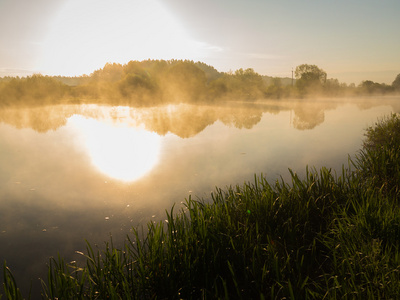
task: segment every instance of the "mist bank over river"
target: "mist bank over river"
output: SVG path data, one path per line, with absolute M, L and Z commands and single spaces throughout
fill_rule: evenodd
M 0 79 L 0 106 L 64 104 L 90 104 L 125 105 L 134 107 L 184 103 L 193 104 L 217 103 L 229 101 L 251 101 L 271 99 L 338 97 L 377 95 L 392 95 L 400 92 L 400 76 L 396 77 L 391 85 L 377 83 L 369 80 L 365 80 L 357 85 L 341 83 L 336 79 L 330 78 L 324 70 L 314 65 L 303 64 L 296 67 L 291 78 L 283 78 L 264 76 L 260 75 L 250 68 L 227 72 L 219 72 L 213 67 L 200 62 L 195 62 L 187 60 L 148 60 L 144 61 L 131 61 L 126 64 L 108 63 L 101 69 L 95 71 L 88 76 L 73 77 L 33 75 L 28 77 L 18 78 L 7 77 Z

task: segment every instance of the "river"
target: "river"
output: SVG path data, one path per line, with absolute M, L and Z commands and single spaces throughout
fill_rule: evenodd
M 165 220 L 165 210 L 178 209 L 189 195 L 208 201 L 216 185 L 221 188 L 254 180 L 254 174 L 263 174 L 271 182 L 280 178 L 289 179 L 288 167 L 300 174 L 304 174 L 306 166 L 327 167 L 339 173 L 343 165 L 347 168 L 349 155 L 353 157 L 361 147 L 365 129 L 384 116 L 400 110 L 400 97 L 374 98 L 286 100 L 249 103 L 236 102 L 203 106 L 180 104 L 141 108 L 88 105 L 64 105 L 37 107 L 0 107 L 0 262 L 6 260 L 23 291 L 27 291 L 31 279 L 34 293 L 38 293 L 39 283 L 38 278 L 44 278 L 49 258 L 59 253 L 69 261 L 81 258 L 75 251 L 86 252 L 85 240 L 102 248 L 111 236 L 115 245 L 121 245 L 132 227 L 146 226 L 147 222 L 159 222 Z

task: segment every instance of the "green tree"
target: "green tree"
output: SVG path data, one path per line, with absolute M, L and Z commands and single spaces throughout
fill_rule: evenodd
M 124 79 L 119 82 L 119 90 L 122 96 L 129 99 L 134 100 L 138 104 L 152 104 L 159 97 L 156 97 L 158 90 L 157 84 L 149 74 L 138 74 L 128 73 Z
M 208 94 L 209 100 L 213 101 L 216 99 L 220 99 L 226 97 L 229 90 L 228 89 L 228 82 L 227 77 L 225 74 L 224 76 L 215 80 L 211 81 L 208 87 Z
M 200 62 L 196 62 L 195 65 L 202 70 L 203 70 L 207 79 L 208 84 L 209 83 L 223 76 L 223 74 L 219 72 L 213 67 L 204 63 Z
M 268 97 L 277 98 L 277 99 L 281 98 L 283 91 L 281 78 L 275 77 L 270 80 L 271 84 L 268 86 L 267 91 L 267 95 Z
M 395 89 L 393 90 L 400 91 L 400 74 L 398 74 L 392 84 L 392 87 Z
M 392 91 L 393 90 L 393 86 L 390 86 L 382 83 L 382 84 L 377 83 L 370 80 L 365 80 L 367 81 L 363 81 L 359 86 L 360 89 L 362 93 L 375 94 L 384 94 Z
M 118 81 L 122 78 L 123 74 L 123 68 L 121 64 L 113 63 L 106 63 L 104 67 L 101 69 L 95 71 L 91 74 L 91 78 L 95 81 L 113 82 L 117 82 Z
M 0 105 L 10 104 L 31 105 L 36 105 L 50 103 L 60 103 L 68 94 L 71 88 L 51 77 L 39 74 L 35 74 L 25 78 L 15 78 L 1 85 L 0 96 Z
M 324 92 L 329 95 L 332 96 L 338 96 L 345 87 L 345 83 L 344 85 L 339 83 L 338 79 L 330 78 L 331 79 L 327 79 L 324 86 Z
M 204 96 L 206 90 L 207 80 L 206 76 L 203 70 L 202 70 L 191 61 L 172 61 L 171 66 L 166 74 L 164 83 L 164 91 L 168 100 L 171 100 L 177 102 L 191 102 L 195 101 L 202 100 Z
M 234 80 L 234 88 L 235 92 L 241 99 L 252 100 L 256 99 L 261 98 L 265 95 L 266 88 L 262 76 L 257 73 L 251 68 L 245 70 L 241 69 L 236 70 L 233 76 Z
M 295 73 L 296 81 L 296 86 L 301 93 L 305 93 L 313 91 L 320 91 L 322 87 L 326 82 L 327 78 L 327 73 L 315 65 L 303 64 L 296 67 Z

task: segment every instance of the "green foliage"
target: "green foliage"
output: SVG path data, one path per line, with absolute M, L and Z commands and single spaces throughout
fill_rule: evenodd
M 266 76 L 263 76 L 263 78 L 264 82 L 268 82 L 266 90 L 264 94 L 266 98 L 273 98 L 277 99 L 294 97 L 297 96 L 293 84 L 296 80 L 289 78 L 284 78 L 274 77 L 266 78 Z
M 395 79 L 392 83 L 392 87 L 397 91 L 399 92 L 400 90 L 400 74 L 398 74 Z
M 338 79 L 327 79 L 324 85 L 324 93 L 330 96 L 339 96 L 344 95 L 345 88 L 346 86 L 339 83 Z
M 400 128 L 400 118 L 396 113 L 390 116 L 379 120 L 373 127 L 369 127 L 366 131 L 366 138 L 363 144 L 363 148 L 358 155 L 356 163 L 362 177 L 367 181 L 369 187 L 377 188 L 390 195 L 396 199 L 400 199 L 400 190 L 399 186 L 400 178 Z
M 360 92 L 364 94 L 382 94 L 389 93 L 393 91 L 393 87 L 385 84 L 381 84 L 374 82 L 370 80 L 366 80 L 361 83 L 359 87 L 360 88 Z
M 159 89 L 154 79 L 147 73 L 143 72 L 142 74 L 128 73 L 118 84 L 118 89 L 120 94 L 122 98 L 132 100 L 138 104 L 144 105 L 145 104 L 157 104 L 157 100 L 159 100 Z
M 327 76 L 326 72 L 315 65 L 303 64 L 298 66 L 297 65 L 295 72 L 295 77 L 298 79 L 302 79 L 314 81 L 315 80 L 319 81 L 321 83 L 325 83 Z
M 3 283 L 3 287 L 5 295 L 8 299 L 22 300 L 23 298 L 15 280 L 9 268 L 7 267 L 6 262 L 4 262 L 3 269 L 3 275 L 4 279 Z M 0 295 L 0 300 L 1 298 L 1 293 Z
M 339 213 L 334 225 L 324 239 L 327 248 L 331 249 L 329 260 L 332 269 L 330 274 L 324 275 L 328 289 L 327 294 L 329 298 L 342 299 L 395 299 L 399 293 L 400 275 L 400 255 L 399 248 L 400 226 L 400 213 L 398 205 L 382 194 L 376 194 L 361 191 L 357 200 L 349 201 L 350 208 Z
M 206 85 L 207 79 L 204 71 L 197 66 L 192 62 L 185 61 L 175 63 L 170 67 L 166 74 L 165 81 L 163 82 L 163 86 L 167 99 L 173 102 L 196 102 L 203 99 L 204 93 L 206 89 Z
M 23 105 L 27 104 L 34 105 L 41 105 L 50 103 L 54 103 L 55 100 L 63 99 L 69 90 L 69 87 L 63 84 L 57 80 L 51 77 L 37 74 L 23 79 L 15 78 L 6 83 L 0 86 L 0 105 Z
M 250 68 L 246 69 L 247 70 L 240 69 L 234 72 L 234 93 L 240 97 L 238 98 L 254 100 L 259 99 L 264 97 L 265 89 L 264 83 L 261 75 L 260 75 Z
M 94 71 L 91 75 L 91 79 L 94 81 L 115 82 L 119 81 L 122 78 L 123 74 L 123 68 L 121 64 L 113 63 L 108 63 L 102 68 L 104 69 Z
M 321 92 L 322 86 L 326 83 L 327 77 L 327 73 L 315 65 L 302 64 L 296 67 L 295 72 L 295 76 L 297 80 L 296 85 L 301 94 L 312 92 Z
M 201 62 L 196 62 L 195 65 L 203 71 L 207 79 L 207 83 L 209 83 L 213 81 L 218 79 L 219 78 L 223 76 L 221 75 L 224 75 L 219 72 L 213 67 Z
M 366 150 L 374 151 L 378 151 L 384 147 L 386 147 L 398 150 L 400 145 L 400 118 L 398 114 L 392 114 L 389 116 L 385 117 L 377 121 L 374 126 L 368 127 L 365 134 L 366 138 L 364 141 L 363 148 Z
M 294 89 L 292 78 L 275 78 L 267 76 L 262 76 L 250 68 L 225 73 L 219 72 L 213 67 L 201 62 L 195 62 L 188 60 L 145 60 L 143 61 L 131 61 L 124 65 L 116 63 L 107 63 L 102 69 L 96 70 L 88 76 L 72 77 L 35 75 L 24 78 L 14 78 L 8 77 L 0 78 L 0 105 L 41 105 L 67 103 L 100 103 L 116 105 L 148 106 L 163 103 L 198 103 L 224 101 L 253 101 L 261 99 L 299 97 L 307 95 L 338 96 L 369 94 L 388 94 L 399 90 L 400 75 L 396 78 L 392 85 L 379 84 L 368 80 L 363 82 L 356 88 L 352 85 L 340 84 L 337 79 L 327 79 L 327 73 L 315 65 L 302 64 L 296 67 L 296 85 Z
M 400 158 L 398 153 L 400 148 L 400 118 L 394 114 L 377 122 L 374 126 L 367 129 L 363 148 L 353 164 L 356 168 L 356 195 L 343 210 L 338 212 L 336 223 L 325 238 L 327 247 L 333 249 L 331 255 L 333 271 L 335 275 L 326 278 L 331 288 L 332 295 L 336 298 L 345 298 L 394 299 L 399 292 L 400 272 L 400 209 L 398 205 L 400 176 Z
M 250 68 L 245 70 L 241 69 L 236 70 L 234 73 L 224 73 L 223 76 L 217 79 L 209 84 L 209 97 L 214 99 L 233 100 L 251 100 L 251 101 L 265 98 L 267 88 L 262 76 L 255 72 L 253 69 Z

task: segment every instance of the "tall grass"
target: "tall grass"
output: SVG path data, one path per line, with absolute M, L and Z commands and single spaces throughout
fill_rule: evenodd
M 398 200 L 400 195 L 400 190 L 399 186 L 400 178 L 400 118 L 396 113 L 381 119 L 373 127 L 369 127 L 366 131 L 366 138 L 362 149 L 356 162 L 361 175 L 366 182 L 366 187 L 371 188 L 377 188 Z
M 218 188 L 212 193 L 210 202 L 188 198 L 183 208 L 176 212 L 174 207 L 167 213 L 165 222 L 148 223 L 146 232 L 135 229 L 121 249 L 116 248 L 111 240 L 104 249 L 94 249 L 88 242 L 86 253 L 81 253 L 86 264 L 66 263 L 61 257 L 50 259 L 47 280 L 42 280 L 42 298 L 47 299 L 156 299 L 212 299 L 217 298 L 254 299 L 361 299 L 395 299 L 400 293 L 400 209 L 398 204 L 399 180 L 391 180 L 392 176 L 399 176 L 399 160 L 394 159 L 398 156 L 400 136 L 387 140 L 375 139 L 378 130 L 392 137 L 386 130 L 395 130 L 400 122 L 398 117 L 394 115 L 382 121 L 375 128 L 369 128 L 364 146 L 355 160 L 338 175 L 327 169 L 307 169 L 303 179 L 290 170 L 291 182 L 284 182 L 282 178 L 271 184 L 262 175 L 254 177 L 254 181 L 223 189 Z M 19 299 L 20 293 L 9 269 L 4 265 L 4 288 L 7 299 Z M 386 169 L 382 177 L 377 170 Z
M 7 299 L 23 299 L 23 298 L 15 280 L 9 268 L 7 267 L 6 262 L 4 262 L 3 269 L 3 275 L 4 279 L 3 284 L 4 292 Z M 0 298 L 1 300 L 2 296 L 0 293 Z

